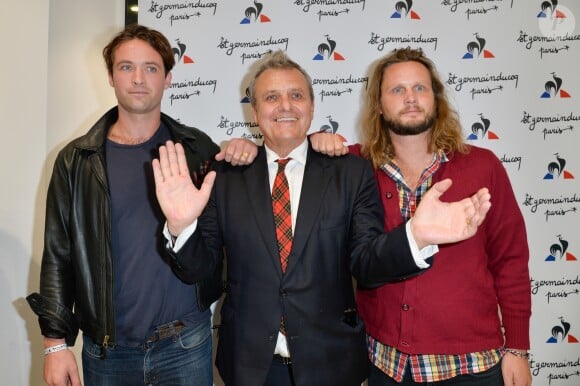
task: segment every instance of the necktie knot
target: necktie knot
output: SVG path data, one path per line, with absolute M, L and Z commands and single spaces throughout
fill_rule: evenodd
M 284 171 L 286 166 L 291 159 L 292 158 L 284 158 L 282 159 L 278 159 L 274 162 L 278 163 L 278 173 L 280 173 L 282 171 Z

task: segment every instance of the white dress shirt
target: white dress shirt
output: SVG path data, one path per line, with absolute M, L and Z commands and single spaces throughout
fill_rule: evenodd
M 292 227 L 293 235 L 295 227 L 301 191 L 308 148 L 308 143 L 305 138 L 304 142 L 290 152 L 286 158 L 291 158 L 285 168 L 285 174 L 289 184 L 291 213 Z M 272 150 L 265 146 L 266 156 L 268 168 L 270 191 L 272 191 L 273 185 L 278 169 L 278 163 L 275 161 L 281 158 Z M 284 357 L 290 357 L 290 354 L 287 343 L 286 336 L 279 332 L 274 354 L 278 354 Z

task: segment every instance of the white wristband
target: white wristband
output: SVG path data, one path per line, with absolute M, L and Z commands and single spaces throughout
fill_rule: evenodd
M 64 350 L 68 348 L 68 346 L 66 343 L 62 343 L 64 344 L 61 344 L 49 347 L 44 349 L 44 354 L 47 355 L 51 353 L 52 353 Z

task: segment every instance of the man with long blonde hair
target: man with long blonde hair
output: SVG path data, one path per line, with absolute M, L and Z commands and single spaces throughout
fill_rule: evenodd
M 508 385 L 529 386 L 532 382 L 527 358 L 529 346 L 529 322 L 531 311 L 528 264 L 529 255 L 525 225 L 506 172 L 501 163 L 491 151 L 465 144 L 458 115 L 451 107 L 433 63 L 421 50 L 405 48 L 395 50 L 378 61 L 374 66 L 370 77 L 363 120 L 363 144 L 349 147 L 351 153 L 359 154 L 372 161 L 385 211 L 385 230 L 390 230 L 411 219 L 424 194 L 438 181 L 450 177 L 455 183 L 442 196 L 443 201 L 454 201 L 484 186 L 488 187 L 493 198 L 493 205 L 474 237 L 458 243 L 440 244 L 430 269 L 423 274 L 401 281 L 387 283 L 377 288 L 358 288 L 357 303 L 367 330 L 368 352 L 372 364 L 368 386 L 405 384 L 471 385 L 492 386 Z M 329 155 L 340 155 L 349 151 L 331 134 L 314 134 L 312 138 L 313 147 Z

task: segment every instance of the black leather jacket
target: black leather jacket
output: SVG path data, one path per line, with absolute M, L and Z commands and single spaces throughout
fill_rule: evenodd
M 38 315 L 41 331 L 45 337 L 66 339 L 67 344 L 73 345 L 79 328 L 96 342 L 104 346 L 115 344 L 115 336 L 111 239 L 111 209 L 104 155 L 104 145 L 108 130 L 117 119 L 118 111 L 116 107 L 106 113 L 85 135 L 74 140 L 61 150 L 56 160 L 48 191 L 46 209 L 45 236 L 40 279 L 40 293 L 34 293 L 26 298 L 34 312 Z M 194 128 L 185 126 L 162 113 L 161 120 L 168 128 L 174 140 L 184 145 L 190 171 L 197 181 L 201 181 L 219 148 L 206 134 Z M 201 310 L 207 309 L 222 293 L 220 266 L 210 279 L 196 283 L 198 305 Z

